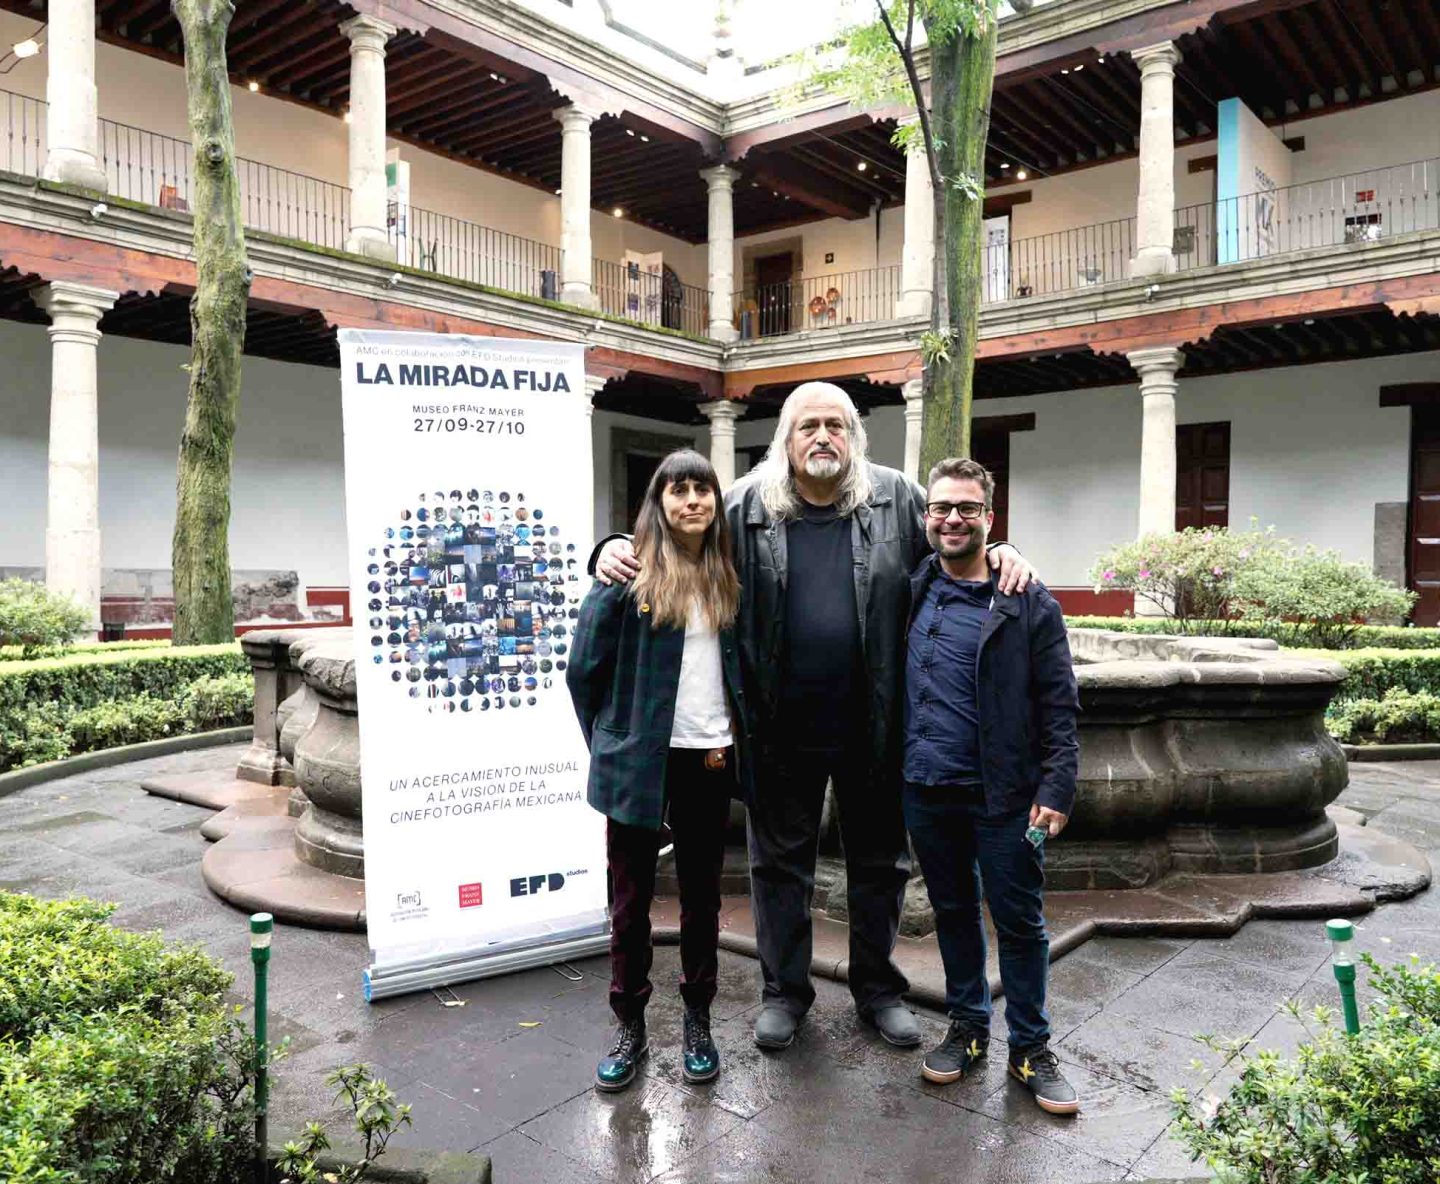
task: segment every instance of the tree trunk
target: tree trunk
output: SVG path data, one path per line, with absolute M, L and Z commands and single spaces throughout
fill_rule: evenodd
M 172 546 L 174 601 L 174 645 L 232 641 L 234 628 L 228 547 L 231 469 L 250 278 L 244 243 L 225 45 L 235 5 L 227 0 L 171 0 L 183 34 L 189 121 L 195 154 L 193 210 L 197 289 L 191 301 L 192 354 L 187 412 L 179 451 L 176 518 Z
M 978 339 L 983 231 L 983 199 L 956 187 L 955 178 L 972 177 L 977 189 L 983 182 L 999 23 L 992 11 L 983 35 L 973 39 L 957 32 L 942 45 L 932 47 L 931 87 L 934 134 L 940 142 L 937 154 L 942 184 L 936 191 L 936 260 L 935 325 L 950 336 L 948 361 L 933 360 L 927 367 L 920 470 L 922 477 L 936 461 L 949 456 L 969 456 L 973 366 Z

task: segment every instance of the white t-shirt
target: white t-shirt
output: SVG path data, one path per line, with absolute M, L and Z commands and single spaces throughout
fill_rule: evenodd
M 704 749 L 727 747 L 733 743 L 725 691 L 718 634 L 708 623 L 697 601 L 692 601 L 686 629 L 670 745 L 677 748 Z

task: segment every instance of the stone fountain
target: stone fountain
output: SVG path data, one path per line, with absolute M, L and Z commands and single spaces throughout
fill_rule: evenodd
M 1383 843 L 1337 821 L 1328 808 L 1348 783 L 1346 758 L 1324 727 L 1324 711 L 1345 673 L 1337 662 L 1289 656 L 1270 641 L 1070 631 L 1081 701 L 1079 786 L 1075 812 L 1065 834 L 1047 848 L 1047 885 L 1053 899 L 1087 897 L 1118 913 L 1134 912 L 1143 892 L 1174 900 L 1179 890 L 1263 901 L 1274 913 L 1361 911 L 1380 899 L 1412 894 L 1430 882 L 1425 859 L 1392 839 Z M 362 928 L 364 858 L 357 702 L 351 637 L 340 630 L 281 630 L 250 634 L 242 641 L 257 679 L 254 740 L 232 778 L 200 790 L 183 778 L 161 778 L 146 787 L 223 810 L 201 832 L 219 841 L 206 855 L 202 869 L 212 889 L 235 904 L 314 924 Z M 836 827 L 826 823 L 814 905 L 844 920 L 844 874 Z M 746 892 L 743 813 L 733 814 L 725 892 Z M 912 883 L 902 930 L 915 936 L 933 929 L 925 893 Z

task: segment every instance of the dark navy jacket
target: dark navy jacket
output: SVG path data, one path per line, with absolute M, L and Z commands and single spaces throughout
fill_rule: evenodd
M 587 799 L 592 807 L 621 823 L 658 830 L 663 820 L 665 779 L 685 636 L 684 628 L 655 627 L 650 614 L 639 611 L 626 585 L 604 586 L 596 582 L 582 604 L 565 678 L 591 755 Z M 736 796 L 748 802 L 751 783 L 750 742 L 740 678 L 739 654 L 732 627 L 719 632 L 722 667 L 738 766 Z
M 1013 814 L 1036 803 L 1069 816 L 1073 808 L 1078 768 L 1078 693 L 1063 615 L 1055 600 L 1039 581 L 1032 581 L 1026 593 L 1016 596 L 995 592 L 993 607 L 980 635 L 977 668 L 980 762 L 988 815 Z M 932 554 L 916 569 L 911 581 L 910 613 L 905 636 L 940 569 L 938 556 Z

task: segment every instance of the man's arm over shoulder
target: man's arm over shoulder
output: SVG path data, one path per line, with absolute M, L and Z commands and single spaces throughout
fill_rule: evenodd
M 1031 693 L 1040 730 L 1041 778 L 1034 801 L 1068 816 L 1073 809 L 1078 771 L 1078 691 L 1063 613 L 1052 595 L 1037 581 L 1024 599 L 1030 618 Z
M 622 628 L 622 616 L 630 599 L 624 586 L 609 586 L 596 583 L 584 600 L 574 631 L 570 659 L 566 672 L 566 682 L 588 746 L 597 719 L 613 682 Z

